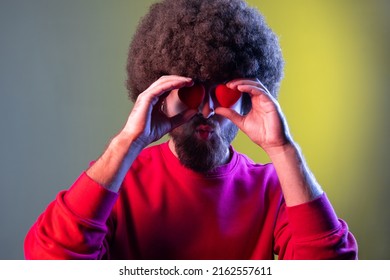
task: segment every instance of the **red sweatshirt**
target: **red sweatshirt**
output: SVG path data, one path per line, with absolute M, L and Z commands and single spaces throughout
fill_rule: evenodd
M 273 259 L 275 254 L 281 259 L 357 259 L 357 245 L 345 222 L 338 219 L 325 194 L 311 202 L 293 207 L 286 207 L 276 173 L 272 164 L 260 165 L 233 150 L 233 157 L 229 163 L 206 174 L 199 174 L 182 166 L 170 150 L 167 143 L 144 149 L 138 157 L 125 177 L 119 194 L 106 190 L 83 173 L 68 191 L 61 191 L 28 232 L 25 242 L 25 259 Z

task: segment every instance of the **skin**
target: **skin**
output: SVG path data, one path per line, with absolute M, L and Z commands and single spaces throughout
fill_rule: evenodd
M 171 139 L 169 146 L 172 152 L 181 160 L 182 164 L 200 173 L 209 171 L 216 167 L 226 163 L 230 160 L 231 156 L 229 147 L 231 142 L 237 134 L 238 128 L 228 119 L 220 115 L 215 114 L 215 108 L 220 106 L 215 94 L 216 83 L 207 82 L 202 84 L 204 91 L 204 97 L 202 103 L 197 107 L 198 112 L 196 116 L 188 122 L 176 128 L 170 132 Z M 183 104 L 175 89 L 166 97 L 166 108 L 165 112 L 169 115 L 174 115 L 180 112 L 180 108 Z M 235 111 L 240 113 L 242 106 L 242 100 L 240 99 L 230 107 Z
M 265 87 L 260 81 L 253 79 L 237 79 L 226 83 L 229 88 L 238 90 L 249 94 L 252 102 L 252 110 L 244 116 L 240 114 L 241 100 L 231 108 L 221 108 L 207 93 L 205 100 L 200 106 L 199 111 L 206 119 L 216 113 L 219 117 L 217 121 L 221 124 L 230 120 L 257 145 L 266 152 L 274 165 L 281 184 L 287 207 L 309 202 L 322 194 L 322 190 L 307 166 L 298 146 L 293 140 L 289 132 L 288 126 L 279 104 L 269 93 Z M 121 131 L 112 139 L 107 148 L 97 161 L 86 172 L 89 177 L 111 191 L 118 192 L 125 175 L 135 159 L 143 149 L 175 128 L 191 119 L 198 112 L 195 110 L 185 109 L 180 105 L 175 104 L 175 96 L 179 88 L 193 85 L 193 81 L 189 78 L 171 75 L 162 77 L 155 82 L 138 97 L 130 114 L 127 121 Z M 175 145 L 171 138 L 169 142 L 169 147 L 176 156 Z M 167 105 L 167 112 L 161 112 L 162 101 L 166 99 Z M 227 150 L 227 156 L 221 159 L 221 165 L 226 163 L 229 158 Z

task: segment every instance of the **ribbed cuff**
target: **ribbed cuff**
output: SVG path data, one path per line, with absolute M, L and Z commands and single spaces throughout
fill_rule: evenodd
M 322 194 L 322 195 L 314 200 L 307 203 L 290 207 L 287 207 L 287 213 L 294 236 L 298 238 L 303 237 L 303 238 L 312 237 L 319 235 L 323 235 L 328 233 L 339 228 L 340 227 L 340 223 L 334 210 L 325 193 Z
M 119 194 L 108 190 L 101 186 L 93 180 L 92 180 L 84 171 L 67 192 L 64 197 L 64 201 L 67 206 L 78 215 L 83 218 L 105 223 L 109 216 Z

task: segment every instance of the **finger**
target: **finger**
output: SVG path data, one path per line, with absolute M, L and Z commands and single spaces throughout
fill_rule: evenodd
M 276 99 L 270 94 L 266 88 L 263 88 L 256 85 L 252 85 L 242 84 L 243 85 L 238 85 L 237 88 L 239 91 L 248 93 L 251 97 L 256 96 L 264 95 L 270 99 L 274 101 L 276 101 Z
M 215 108 L 215 113 L 219 115 L 227 118 L 230 120 L 241 129 L 244 118 L 245 117 L 241 115 L 237 112 L 236 111 L 229 108 L 220 107 L 216 107 L 218 108 Z
M 186 86 L 191 86 L 193 83 L 192 79 L 178 76 L 166 76 L 168 77 L 163 77 L 154 83 L 148 88 L 138 96 L 137 101 L 142 98 L 147 103 L 154 105 L 158 102 L 158 98 L 166 93 L 171 92 L 172 90 L 180 88 Z
M 259 80 L 256 78 L 252 78 L 254 79 L 236 79 L 231 81 L 226 84 L 227 86 L 233 89 L 238 88 L 238 86 L 244 85 L 248 85 L 255 86 L 260 88 L 268 94 L 270 95 L 270 93 L 266 86 Z
M 150 86 L 151 87 L 153 87 L 157 85 L 162 82 L 171 80 L 184 79 L 189 79 L 189 77 L 180 76 L 176 75 L 166 75 L 162 76 L 153 82 Z
M 178 76 L 174 75 L 169 75 L 171 76 L 163 76 L 152 84 L 151 84 L 147 90 L 157 90 L 155 89 L 166 91 L 172 90 L 176 88 L 179 88 L 185 86 L 189 86 L 194 83 L 193 82 L 191 78 L 187 77 Z
M 260 109 L 264 111 L 265 112 L 270 112 L 275 110 L 275 107 L 277 111 L 281 112 L 280 104 L 279 103 L 271 94 L 260 88 L 255 86 L 244 85 L 240 85 L 239 87 L 238 85 L 238 90 L 248 93 L 250 95 L 252 102 L 252 108 L 255 109 Z
M 197 114 L 197 111 L 192 109 L 188 109 L 170 118 L 171 125 L 172 129 L 173 129 L 183 124 L 188 121 Z
M 239 79 L 234 79 L 230 81 L 227 83 L 225 84 L 228 85 L 236 86 L 240 84 L 255 83 L 259 80 L 255 78 L 237 78 Z

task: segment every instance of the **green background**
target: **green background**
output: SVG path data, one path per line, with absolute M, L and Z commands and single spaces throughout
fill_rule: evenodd
M 132 106 L 125 89 L 125 65 L 127 49 L 137 22 L 153 1 L 97 0 L 66 1 L 54 0 L 0 0 L 0 188 L 0 259 L 23 259 L 23 238 L 33 222 L 60 190 L 67 189 L 92 160 L 99 156 L 112 136 L 122 127 Z M 389 180 L 389 113 L 388 105 L 390 30 L 387 14 L 390 9 L 390 1 L 382 0 L 319 0 L 315 1 L 251 0 L 250 4 L 263 12 L 269 24 L 279 36 L 286 62 L 285 75 L 279 98 L 294 138 L 300 145 L 309 165 L 331 200 L 339 216 L 347 221 L 359 244 L 359 258 L 364 259 L 390 259 Z M 237 150 L 246 153 L 256 161 L 267 162 L 267 157 L 242 134 L 233 142 Z

